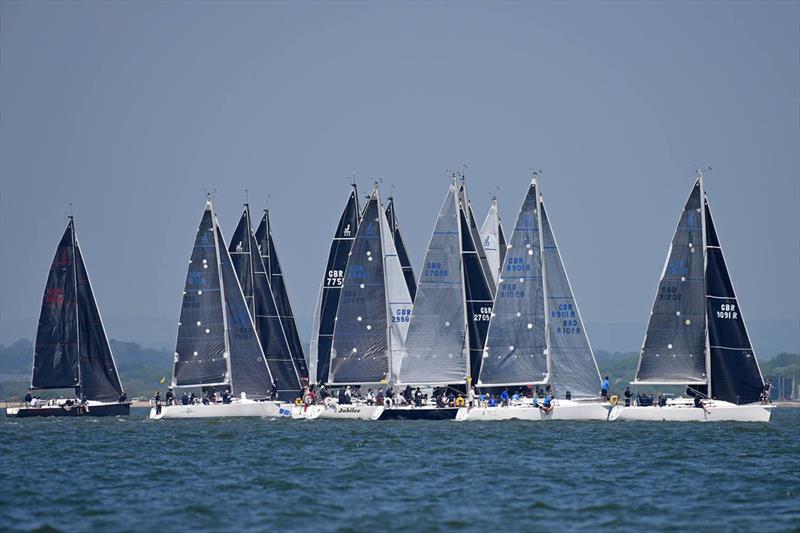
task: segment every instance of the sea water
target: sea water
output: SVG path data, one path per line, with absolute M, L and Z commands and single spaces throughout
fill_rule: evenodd
M 149 421 L 145 409 L 134 409 L 128 418 L 0 419 L 0 531 L 101 531 L 272 530 L 347 531 L 543 530 L 732 530 L 787 531 L 800 529 L 800 409 L 776 409 L 771 424 L 749 423 L 546 422 L 364 421 L 326 420 L 310 421 L 243 419 Z

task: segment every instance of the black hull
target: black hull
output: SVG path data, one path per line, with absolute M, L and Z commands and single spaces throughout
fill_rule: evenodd
M 404 408 L 388 408 L 384 410 L 378 420 L 454 420 L 458 411 L 458 407 L 434 408 Z
M 12 417 L 73 417 L 82 416 L 86 417 L 121 416 L 126 416 L 130 414 L 130 403 L 113 403 L 109 404 L 97 405 L 92 406 L 87 409 L 82 406 L 74 406 L 70 408 L 58 407 L 20 407 L 16 413 L 11 414 L 7 408 L 6 412 L 7 416 Z

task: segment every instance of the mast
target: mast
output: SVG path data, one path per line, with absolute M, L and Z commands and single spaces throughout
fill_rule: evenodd
M 252 251 L 250 248 L 252 244 L 250 237 L 252 233 L 252 227 L 249 208 L 249 203 L 245 202 L 244 206 L 245 210 L 247 234 L 248 240 L 248 257 L 250 281 L 250 287 L 255 287 L 255 277 L 254 273 L 255 265 L 253 261 L 253 256 Z M 251 313 L 251 317 L 255 318 L 255 295 L 253 295 L 250 302 L 249 309 Z
M 225 291 L 225 287 L 222 277 L 222 265 L 220 255 L 218 236 L 218 227 L 216 214 L 213 207 L 211 193 L 207 193 L 207 201 L 211 211 L 212 227 L 214 235 L 215 247 L 215 254 L 217 265 L 217 273 L 219 280 L 220 291 L 223 322 L 223 333 L 225 348 L 223 356 L 226 362 L 227 372 L 227 379 L 225 380 L 232 390 L 232 379 L 231 362 L 230 341 L 229 324 L 227 315 Z
M 78 361 L 77 367 L 79 396 L 82 401 L 84 399 L 81 366 L 80 324 L 79 313 L 79 305 L 77 277 L 77 261 L 76 244 L 74 220 L 70 205 L 70 213 L 69 218 L 71 230 L 72 264 L 73 270 L 73 279 L 75 299 L 76 334 L 76 341 Z
M 542 217 L 541 214 L 542 208 L 541 193 L 539 179 L 540 171 L 534 171 L 532 179 L 536 190 L 536 207 L 540 253 L 542 284 L 543 294 L 544 316 L 545 348 L 546 352 L 547 372 L 546 382 L 550 383 L 552 375 L 552 362 L 551 349 L 549 308 L 547 282 L 547 277 L 544 252 Z
M 701 217 L 701 224 L 703 247 L 703 294 L 706 301 L 704 318 L 705 360 L 707 388 L 706 392 L 707 398 L 712 398 L 711 361 L 711 354 L 708 321 L 708 304 L 707 306 L 708 294 L 707 267 L 708 266 L 707 247 L 706 209 L 705 194 L 703 176 L 703 169 L 697 169 L 697 180 L 699 181 L 700 191 Z
M 461 202 L 462 198 L 458 198 L 460 204 L 456 215 L 458 219 L 458 229 L 460 252 L 460 257 L 462 272 L 462 280 L 461 287 L 463 311 L 464 315 L 465 332 L 464 341 L 462 347 L 466 354 L 466 360 L 465 385 L 467 388 L 465 392 L 468 392 L 472 378 L 471 373 L 471 367 L 469 315 L 466 290 L 466 272 L 464 260 L 462 217 L 466 217 L 466 202 Z M 456 176 L 454 172 L 451 177 L 453 187 L 456 187 Z M 464 188 L 463 200 L 466 200 L 466 193 Z M 466 225 L 469 227 L 469 220 Z M 462 183 L 464 181 L 462 176 Z

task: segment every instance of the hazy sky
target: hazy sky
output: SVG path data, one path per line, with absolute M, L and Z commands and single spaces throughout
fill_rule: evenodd
M 750 320 L 800 319 L 800 2 L 599 3 L 415 3 L 4 2 L 0 6 L 0 319 L 32 318 L 33 333 L 47 271 L 72 201 L 83 251 L 110 335 L 128 318 L 148 316 L 177 320 L 186 267 L 208 186 L 213 188 L 224 235 L 233 232 L 247 187 L 255 210 L 270 193 L 275 235 L 297 315 L 311 316 L 334 227 L 348 193 L 347 178 L 355 171 L 364 194 L 374 176 L 383 179 L 385 197 L 393 183 L 402 230 L 418 269 L 449 180 L 444 170 L 468 164 L 468 189 L 480 220 L 497 185 L 504 224 L 510 231 L 529 181 L 529 168 L 544 169 L 543 193 L 584 318 L 590 322 L 643 322 L 647 319 L 670 238 L 698 166 L 712 165 L 706 186 L 745 317 Z

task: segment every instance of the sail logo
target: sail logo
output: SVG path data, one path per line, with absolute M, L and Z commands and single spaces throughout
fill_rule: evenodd
M 683 276 L 688 275 L 689 271 L 688 266 L 685 260 L 681 259 L 670 259 L 666 269 L 668 274 L 677 276 L 679 275 Z
M 351 225 L 349 224 L 344 228 L 342 233 L 343 237 L 350 237 L 351 235 Z
M 53 266 L 58 267 L 67 266 L 71 264 L 71 259 L 70 254 L 68 249 L 64 248 L 64 249 L 60 250 L 56 258 L 53 263 Z
M 46 290 L 45 295 L 45 303 L 49 305 L 54 305 L 59 306 L 63 304 L 64 298 L 63 289 L 59 288 L 52 288 Z
M 235 251 L 240 253 L 241 252 L 243 251 L 242 241 L 240 240 L 237 245 L 235 249 Z

